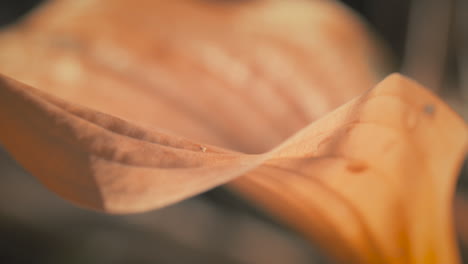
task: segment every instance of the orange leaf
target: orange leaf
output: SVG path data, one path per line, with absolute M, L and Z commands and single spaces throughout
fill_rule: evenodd
M 270 149 L 301 128 L 374 85 L 381 79 L 384 66 L 377 49 L 360 22 L 350 12 L 334 1 L 242 1 L 238 3 L 224 4 L 200 0 L 171 1 L 163 0 L 124 0 L 102 1 L 90 0 L 85 3 L 78 1 L 50 1 L 22 22 L 0 33 L 0 72 L 15 79 L 62 98 L 138 124 L 168 131 L 198 141 L 250 153 L 259 153 Z
M 463 120 L 433 95 L 415 83 L 397 75 L 391 75 L 373 90 L 314 123 L 284 143 L 275 152 L 274 159 L 245 176 L 234 181 L 235 189 L 249 196 L 270 211 L 316 240 L 332 255 L 346 263 L 458 263 L 452 220 L 452 203 L 455 181 L 468 147 L 468 130 Z
M 332 256 L 347 263 L 458 263 L 450 211 L 456 174 L 467 148 L 468 130 L 463 121 L 438 99 L 416 84 L 398 75 L 392 75 L 373 90 L 343 106 L 307 127 L 271 151 L 256 155 L 246 155 L 192 142 L 136 126 L 116 118 L 67 103 L 4 77 L 0 87 L 0 126 L 10 128 L 0 131 L 0 140 L 20 163 L 49 187 L 66 198 L 86 206 L 118 213 L 142 211 L 166 205 L 224 183 L 234 177 L 246 174 L 235 182 L 241 191 L 319 241 Z
M 390 77 L 377 87 L 325 116 L 331 110 L 371 87 L 379 77 L 383 63 L 375 58 L 377 52 L 359 22 L 334 1 L 254 1 L 242 4 L 217 5 L 199 1 L 64 1 L 51 1 L 21 23 L 0 34 L 0 72 L 38 88 L 33 88 L 4 76 L 0 82 L 0 142 L 29 171 L 61 196 L 83 206 L 114 213 L 138 212 L 167 205 L 235 179 L 230 186 L 260 204 L 316 241 L 336 259 L 345 263 L 457 263 L 450 207 L 456 174 L 467 147 L 467 129 L 465 123 L 438 99 L 414 83 L 398 75 Z

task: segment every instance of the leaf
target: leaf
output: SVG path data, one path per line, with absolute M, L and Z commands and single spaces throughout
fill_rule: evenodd
M 458 263 L 450 208 L 456 174 L 467 147 L 467 125 L 438 99 L 416 84 L 398 75 L 393 75 L 376 87 L 331 113 L 331 110 L 372 87 L 383 71 L 382 60 L 374 58 L 379 52 L 358 21 L 335 1 L 253 1 L 242 4 L 216 5 L 201 1 L 103 1 L 64 1 L 51 1 L 22 22 L 0 34 L 0 72 L 5 74 L 0 84 L 0 143 L 29 171 L 60 196 L 86 207 L 113 213 L 139 212 L 165 206 L 233 180 L 231 186 L 316 241 L 335 259 L 344 263 Z
M 276 158 L 247 176 L 236 180 L 237 190 L 243 192 L 275 214 L 315 239 L 332 255 L 341 258 L 342 263 L 458 263 L 452 221 L 452 203 L 455 182 L 468 146 L 468 130 L 463 120 L 433 95 L 415 83 L 397 75 L 391 75 L 373 90 L 311 125 L 284 143 L 275 154 Z
M 159 129 L 198 141 L 244 152 L 257 153 L 269 150 L 304 126 L 369 88 L 382 78 L 385 64 L 373 40 L 367 36 L 361 22 L 335 1 L 249 1 L 227 4 L 198 0 L 185 1 L 147 0 L 131 1 L 127 0 L 105 1 L 88 0 L 86 1 L 50 1 L 20 23 L 0 33 L 0 72 L 6 75 L 66 100 L 146 126 Z
M 305 128 L 273 150 L 263 154 L 251 155 L 234 152 L 196 143 L 136 126 L 114 117 L 70 104 L 20 83 L 4 77 L 0 87 L 0 126 L 9 128 L 0 132 L 0 141 L 25 168 L 60 195 L 84 206 L 115 213 L 136 212 L 164 206 L 219 185 L 244 174 L 235 183 L 240 190 L 314 239 L 337 259 L 351 263 L 458 263 L 450 209 L 456 175 L 467 149 L 468 131 L 464 122 L 437 98 L 415 83 L 395 74 L 389 77 L 374 89 L 341 107 Z

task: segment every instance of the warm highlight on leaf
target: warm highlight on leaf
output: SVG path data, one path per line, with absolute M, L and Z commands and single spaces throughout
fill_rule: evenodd
M 226 182 L 234 177 L 248 174 L 235 182 L 241 191 L 315 239 L 336 258 L 347 263 L 458 263 L 450 211 L 455 177 L 467 148 L 468 137 L 467 128 L 463 121 L 434 96 L 416 84 L 394 74 L 373 90 L 354 100 L 307 127 L 272 151 L 256 155 L 247 155 L 198 144 L 135 126 L 119 119 L 69 104 L 4 77 L 0 89 L 0 125 L 10 129 L 0 131 L 0 141 L 24 167 L 55 191 L 68 199 L 88 207 L 118 213 L 142 211 L 166 205 Z

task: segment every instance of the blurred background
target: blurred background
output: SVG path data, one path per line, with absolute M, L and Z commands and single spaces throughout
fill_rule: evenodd
M 219 188 L 192 199 L 161 210 L 131 216 L 112 216 L 80 209 L 59 198 L 47 190 L 21 168 L 0 146 L 0 263 L 159 263 L 163 264 L 192 263 L 235 263 L 241 264 L 266 263 L 270 264 L 291 263 L 328 263 L 319 251 L 298 235 L 223 188 Z M 353 8 L 367 20 L 375 33 L 385 41 L 395 58 L 395 70 L 400 70 L 423 83 L 438 93 L 466 119 L 468 115 L 467 103 L 468 91 L 468 3 L 464 0 L 443 1 L 439 0 L 412 1 L 408 0 L 346 0 L 342 2 Z M 33 0 L 16 0 L 12 1 L 0 1 L 0 28 L 13 23 L 32 10 L 43 1 Z M 468 170 L 466 162 L 458 184 L 459 201 L 456 205 L 457 211 L 467 210 L 468 192 Z M 460 215 L 457 229 L 468 238 L 468 225 Z M 245 2 L 254 0 L 205 0 L 212 3 L 229 1 L 241 5 Z M 467 255 L 468 241 L 461 240 L 465 262 L 468 263 Z

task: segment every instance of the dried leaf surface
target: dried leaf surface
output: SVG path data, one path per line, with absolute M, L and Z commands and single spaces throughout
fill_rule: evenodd
M 438 99 L 416 84 L 398 75 L 393 75 L 376 87 L 331 113 L 326 113 L 373 86 L 380 74 L 382 63 L 373 60 L 376 51 L 359 22 L 343 8 L 332 1 L 250 1 L 241 5 L 233 4 L 215 5 L 202 1 L 124 1 L 63 1 L 50 2 L 20 24 L 0 33 L 0 71 L 6 75 L 0 82 L 0 142 L 24 167 L 59 195 L 83 206 L 114 213 L 139 212 L 168 205 L 235 179 L 231 186 L 307 234 L 338 259 L 348 263 L 457 263 L 450 208 L 456 174 L 467 147 L 467 129 L 465 123 Z
M 234 181 L 236 188 L 303 232 L 317 239 L 332 255 L 342 259 L 343 263 L 458 263 L 452 221 L 452 203 L 455 182 L 468 147 L 468 131 L 465 122 L 437 98 L 419 85 L 398 75 L 392 75 L 371 91 L 312 124 L 284 143 L 276 151 L 273 158 L 247 176 Z
M 8 128 L 0 132 L 0 141 L 25 168 L 60 195 L 84 206 L 116 213 L 138 212 L 167 205 L 224 183 L 238 176 L 248 174 L 234 184 L 247 195 L 314 238 L 337 257 L 361 263 L 403 263 L 457 263 L 450 210 L 456 174 L 467 148 L 468 130 L 463 121 L 438 99 L 423 88 L 399 75 L 392 75 L 371 91 L 341 107 L 305 128 L 273 150 L 257 155 L 242 154 L 206 145 L 202 145 L 149 129 L 142 128 L 114 117 L 71 104 L 4 77 L 0 87 L 0 126 Z

